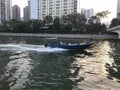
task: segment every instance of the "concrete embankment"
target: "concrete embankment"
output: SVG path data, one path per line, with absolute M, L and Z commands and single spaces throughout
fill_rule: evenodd
M 103 35 L 89 34 L 41 34 L 27 33 L 0 33 L 1 38 L 3 36 L 10 36 L 15 37 L 13 36 L 18 37 L 46 37 L 50 38 L 48 37 L 53 38 L 91 38 L 96 39 L 94 38 L 101 39 L 118 39 L 118 36 L 116 35 L 109 35 L 103 34 Z

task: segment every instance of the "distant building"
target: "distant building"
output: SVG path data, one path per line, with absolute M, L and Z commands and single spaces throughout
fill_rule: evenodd
M 0 24 L 5 21 L 7 21 L 11 20 L 11 13 L 12 9 L 11 2 L 12 4 L 11 0 L 0 0 Z
M 28 6 L 25 6 L 23 9 L 23 21 L 27 22 L 28 21 L 30 20 L 30 1 L 28 1 Z
M 117 0 L 117 17 L 120 18 L 120 0 Z
M 29 13 L 28 18 L 30 21 L 30 1 L 28 0 L 28 15 Z
M 15 4 L 12 8 L 12 19 L 14 19 L 18 21 L 20 21 L 20 7 L 16 5 Z
M 85 15 L 86 18 L 88 22 L 89 18 L 90 20 L 90 17 L 94 16 L 94 12 L 93 8 L 89 9 L 86 9 L 82 8 L 81 10 L 81 14 Z
M 24 6 L 23 15 L 23 19 L 25 22 L 29 21 L 29 9 L 27 5 L 25 8 Z

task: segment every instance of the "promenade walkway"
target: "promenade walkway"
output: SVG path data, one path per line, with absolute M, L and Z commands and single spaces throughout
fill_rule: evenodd
M 108 35 L 104 34 L 102 35 L 88 34 L 41 34 L 27 33 L 0 33 L 0 37 L 6 36 L 10 36 L 15 37 L 13 36 L 17 37 L 15 36 L 22 37 L 27 37 L 25 36 L 30 37 L 44 37 L 57 38 L 94 38 L 92 39 L 96 38 L 100 39 L 98 38 L 103 39 L 116 39 L 119 37 L 116 35 Z

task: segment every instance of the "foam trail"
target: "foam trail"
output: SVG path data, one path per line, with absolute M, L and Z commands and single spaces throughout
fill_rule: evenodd
M 27 51 L 31 51 L 44 52 L 57 52 L 66 51 L 66 49 L 58 48 L 43 47 L 45 46 L 43 45 L 37 45 L 23 44 L 0 44 L 0 50 L 11 50 L 9 51 L 16 50 Z

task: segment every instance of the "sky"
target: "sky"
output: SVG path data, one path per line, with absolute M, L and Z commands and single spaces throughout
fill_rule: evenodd
M 108 10 L 112 13 L 108 15 L 108 18 L 102 20 L 105 22 L 108 22 L 112 20 L 112 19 L 116 17 L 117 4 L 117 0 L 81 0 L 80 8 L 87 8 L 85 9 L 93 8 L 95 13 L 100 12 L 106 10 Z M 23 7 L 27 6 L 28 4 L 28 0 L 12 0 L 12 5 L 17 5 L 21 7 L 21 17 L 23 14 Z
M 107 23 L 111 21 L 112 19 L 116 17 L 117 7 L 117 0 L 81 0 L 81 5 L 80 3 L 81 8 L 93 8 L 95 13 L 100 12 L 106 10 L 108 10 L 112 13 L 108 15 L 108 18 L 104 18 L 102 21 Z

